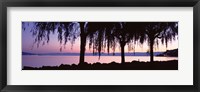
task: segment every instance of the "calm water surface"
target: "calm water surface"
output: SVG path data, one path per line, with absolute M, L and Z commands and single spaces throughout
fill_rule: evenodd
M 34 67 L 49 66 L 59 66 L 61 64 L 78 64 L 79 60 L 79 56 L 45 56 L 29 55 L 23 55 L 22 58 L 22 66 L 30 66 Z M 101 55 L 100 60 L 98 56 L 85 56 L 85 61 L 89 63 L 101 62 L 102 63 L 109 63 L 113 61 L 117 62 L 121 62 L 121 57 L 119 56 L 102 56 Z M 150 57 L 148 56 L 126 56 L 125 58 L 126 62 L 130 62 L 134 60 L 141 61 L 149 61 L 150 59 Z M 174 60 L 178 60 L 178 57 L 154 57 L 154 60 L 157 61 L 161 61 Z

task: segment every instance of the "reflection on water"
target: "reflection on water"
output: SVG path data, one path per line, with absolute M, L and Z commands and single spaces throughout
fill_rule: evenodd
M 22 66 L 30 66 L 34 67 L 49 66 L 59 66 L 61 64 L 78 64 L 79 60 L 79 56 L 45 56 L 29 55 L 23 55 L 22 58 Z M 104 63 L 109 63 L 113 61 L 118 62 L 120 63 L 121 61 L 121 57 L 119 56 L 102 56 L 101 55 L 100 60 L 98 56 L 85 56 L 85 61 L 89 63 L 93 63 L 97 62 Z M 134 60 L 139 61 L 145 61 L 145 62 L 150 60 L 150 57 L 148 56 L 125 56 L 125 58 L 126 62 L 130 62 Z M 178 60 L 178 57 L 154 57 L 154 61 L 161 61 L 174 60 Z

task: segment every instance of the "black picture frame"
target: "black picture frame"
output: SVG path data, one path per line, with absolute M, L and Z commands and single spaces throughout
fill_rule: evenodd
M 41 92 L 49 92 L 53 91 L 57 92 L 68 91 L 79 92 L 83 91 L 87 92 L 92 91 L 107 91 L 128 92 L 199 92 L 200 90 L 199 79 L 200 75 L 199 70 L 199 49 L 198 50 L 199 44 L 199 37 L 200 33 L 198 32 L 200 29 L 200 0 L 31 0 L 1 0 L 0 3 L 0 57 L 0 90 L 3 92 L 36 92 L 34 91 Z M 120 85 L 116 86 L 112 85 L 76 85 L 78 86 L 69 85 L 65 86 L 55 85 L 50 86 L 46 85 L 38 86 L 40 85 L 7 85 L 7 7 L 69 7 L 67 6 L 74 7 L 86 7 L 90 6 L 95 7 L 128 7 L 193 7 L 193 17 L 194 15 L 193 23 L 194 21 L 193 29 L 194 27 L 193 34 L 193 48 L 193 59 L 194 65 L 193 63 L 194 69 L 193 67 L 194 76 L 193 81 L 194 85 L 183 85 L 185 86 L 177 85 L 133 85 L 135 86 L 127 85 Z

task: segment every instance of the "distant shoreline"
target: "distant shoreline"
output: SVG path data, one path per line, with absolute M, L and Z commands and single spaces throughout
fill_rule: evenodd
M 31 53 L 23 52 L 22 55 L 33 55 L 46 56 L 44 55 L 48 56 L 46 55 L 51 56 L 78 56 L 81 54 L 79 53 L 41 53 L 37 54 L 35 53 Z M 148 53 L 144 52 L 137 52 L 133 53 L 125 53 L 125 56 L 150 56 Z M 109 53 L 102 53 L 100 56 L 121 56 L 121 53 L 117 53 L 113 54 L 114 53 L 107 54 Z M 89 53 L 85 53 L 85 56 L 99 56 L 98 54 Z M 155 56 L 163 53 L 164 52 L 162 52 L 154 52 L 154 54 Z
M 33 55 L 46 56 L 44 55 L 53 56 L 80 56 L 80 53 L 37 53 L 23 52 L 22 50 L 22 55 Z M 158 56 L 171 57 L 178 57 L 178 49 L 173 49 L 171 50 L 167 50 L 164 52 L 154 52 L 154 56 Z M 101 53 L 100 55 L 97 53 L 85 53 L 85 56 L 121 56 L 121 53 L 119 52 L 115 52 L 117 53 Z M 150 56 L 150 53 L 146 52 L 127 52 L 129 53 L 124 53 L 126 57 L 127 56 Z

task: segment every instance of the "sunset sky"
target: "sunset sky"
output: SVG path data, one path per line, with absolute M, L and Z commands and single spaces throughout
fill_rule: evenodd
M 30 31 L 30 29 L 29 28 L 24 31 L 22 31 L 22 51 L 26 52 L 37 53 L 79 53 L 80 51 L 80 38 L 76 39 L 75 43 L 72 45 L 69 41 L 65 46 L 62 44 L 60 44 L 57 38 L 58 38 L 57 32 L 54 33 L 56 34 L 51 34 L 49 43 L 42 45 L 42 42 L 38 48 L 37 47 L 36 43 L 35 45 L 34 42 L 35 38 Z M 170 42 L 169 41 L 168 46 L 166 49 L 166 45 L 159 44 L 158 49 L 157 47 L 153 50 L 158 52 L 163 51 L 179 48 L 178 47 L 178 39 L 174 40 L 176 41 Z M 147 43 L 145 43 L 141 45 L 136 44 L 135 47 L 135 52 L 147 52 L 148 48 L 149 50 L 149 45 L 148 47 Z M 92 49 L 90 50 L 89 51 L 88 41 L 86 44 L 86 53 L 92 53 Z M 118 45 L 115 52 L 120 52 L 120 48 Z M 134 52 L 132 51 L 128 51 L 128 46 L 125 47 L 125 52 Z M 60 52 L 60 48 L 61 46 L 63 47 L 62 52 Z M 111 50 L 110 52 L 112 52 Z

